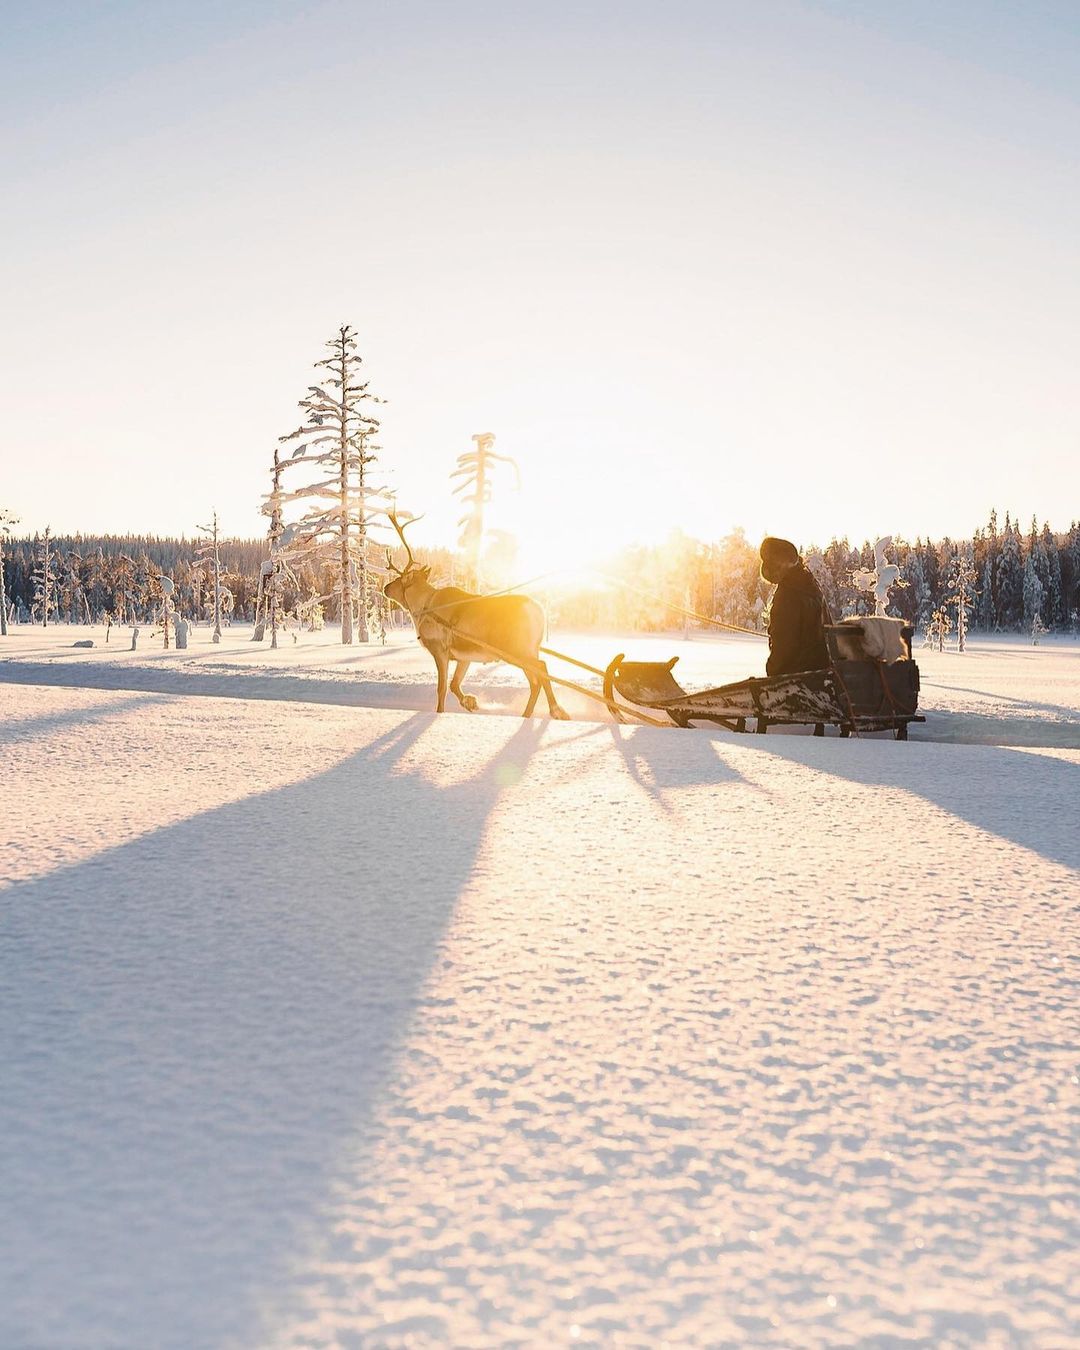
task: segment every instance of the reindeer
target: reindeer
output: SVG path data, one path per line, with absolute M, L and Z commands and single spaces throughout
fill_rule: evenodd
M 388 517 L 408 555 L 405 569 L 395 568 L 389 548 L 386 552 L 388 569 L 396 575 L 384 587 L 384 596 L 410 613 L 420 642 L 432 655 L 438 672 L 437 713 L 444 712 L 450 660 L 457 662 L 449 687 L 462 707 L 472 713 L 478 706 L 476 698 L 462 691 L 461 684 L 470 664 L 504 661 L 521 669 L 529 680 L 530 692 L 523 716 L 531 717 L 542 687 L 553 719 L 568 719 L 568 714 L 556 703 L 547 669 L 539 654 L 545 623 L 543 609 L 532 599 L 523 595 L 479 596 L 455 587 L 432 586 L 429 567 L 417 564 L 397 516 L 391 512 Z

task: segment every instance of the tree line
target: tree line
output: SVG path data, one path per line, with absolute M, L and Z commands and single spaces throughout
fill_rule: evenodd
M 158 577 L 167 576 L 174 582 L 173 598 L 177 611 L 198 623 L 212 620 L 213 588 L 210 569 L 198 556 L 201 541 L 196 538 L 134 535 L 94 535 L 48 536 L 48 604 L 46 609 L 44 566 L 45 531 L 34 535 L 10 536 L 3 540 L 2 566 L 7 620 L 16 623 L 54 622 L 132 625 L 151 624 L 158 619 L 162 598 Z M 226 621 L 251 622 L 255 619 L 267 550 L 266 539 L 221 538 L 219 548 Z M 304 611 L 304 624 L 319 627 L 324 620 L 341 621 L 334 563 L 299 561 L 282 590 L 285 613 Z M 429 550 L 428 557 L 437 568 L 450 565 L 449 550 Z M 305 604 L 314 596 L 322 599 L 314 608 Z
M 964 562 L 975 579 L 968 595 L 968 628 L 985 632 L 1031 632 L 1036 619 L 1047 631 L 1080 632 L 1080 523 L 1060 535 L 1034 523 L 1024 532 L 1008 514 L 1001 526 L 995 512 L 970 540 L 896 540 L 891 553 L 901 571 L 901 583 L 891 592 L 889 611 L 925 631 L 936 613 L 956 611 L 958 566 Z M 597 573 L 594 584 L 547 595 L 551 621 L 565 626 L 627 630 L 666 629 L 681 623 L 680 609 L 739 627 L 759 629 L 769 590 L 759 579 L 757 547 L 738 529 L 716 543 L 703 542 L 676 531 L 663 545 L 627 547 Z M 212 581 L 195 538 L 134 535 L 49 536 L 49 621 L 131 624 L 153 623 L 161 605 L 160 575 L 172 578 L 177 611 L 198 622 L 211 618 Z M 330 556 L 298 558 L 282 582 L 282 612 L 317 628 L 324 619 L 341 621 L 340 564 Z M 854 570 L 874 566 L 872 544 L 833 539 L 825 548 L 808 548 L 805 555 L 835 617 L 866 612 L 873 603 L 851 583 Z M 45 534 L 6 538 L 3 550 L 3 582 L 8 622 L 40 622 L 45 618 L 42 575 Z M 268 551 L 266 539 L 221 539 L 219 550 L 227 621 L 255 621 Z M 469 563 L 448 550 L 417 550 L 438 576 L 460 575 Z M 371 587 L 369 616 L 375 615 L 382 593 Z
M 1033 520 L 1027 532 L 1007 513 L 1003 526 L 993 510 L 987 525 L 965 540 L 896 539 L 889 553 L 900 569 L 900 582 L 891 591 L 888 612 L 923 631 L 945 620 L 959 628 L 957 610 L 963 604 L 966 629 L 985 632 L 1080 631 L 1080 523 L 1074 522 L 1067 532 L 1057 534 Z M 719 542 L 705 543 L 676 530 L 662 545 L 627 547 L 598 572 L 597 585 L 550 597 L 552 621 L 562 625 L 627 630 L 656 630 L 680 623 L 679 610 L 706 616 L 737 627 L 760 630 L 770 588 L 760 580 L 757 546 L 738 528 Z M 852 583 L 853 572 L 875 566 L 872 540 L 855 547 L 845 538 L 832 539 L 826 547 L 808 546 L 803 552 L 835 619 L 873 612 L 873 600 Z

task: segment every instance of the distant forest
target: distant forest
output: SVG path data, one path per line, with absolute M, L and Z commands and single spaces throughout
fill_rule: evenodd
M 1002 525 L 995 514 L 970 540 L 896 540 L 888 556 L 900 567 L 900 583 L 891 591 L 889 611 L 924 630 L 937 614 L 956 612 L 959 570 L 966 566 L 970 628 L 986 632 L 1080 631 L 1080 523 L 1059 535 L 1033 521 L 1026 532 L 1007 514 Z M 759 629 L 769 590 L 759 581 L 756 545 L 737 530 L 716 543 L 705 543 L 676 532 L 663 545 L 628 548 L 611 559 L 592 585 L 532 587 L 546 602 L 552 623 L 568 626 L 657 631 L 682 622 L 674 606 L 737 626 Z M 198 563 L 195 541 L 183 538 L 83 535 L 50 539 L 50 621 L 152 623 L 162 602 L 158 576 L 172 577 L 177 610 L 196 622 L 207 621 L 212 589 L 207 568 Z M 853 547 L 846 539 L 833 540 L 824 548 L 806 550 L 807 565 L 815 572 L 835 617 L 864 612 L 870 603 L 851 583 L 854 570 L 874 567 L 872 542 Z M 3 540 L 3 569 L 9 622 L 41 622 L 43 538 L 27 536 Z M 266 540 L 221 540 L 222 581 L 227 589 L 229 617 L 244 621 L 254 619 Z M 309 565 L 296 568 L 282 599 L 291 611 L 307 601 L 308 622 L 339 619 L 334 571 Z M 416 551 L 440 578 L 464 575 L 462 559 L 447 550 Z M 498 585 L 511 585 L 513 563 L 502 540 Z M 376 587 L 372 605 L 385 605 Z

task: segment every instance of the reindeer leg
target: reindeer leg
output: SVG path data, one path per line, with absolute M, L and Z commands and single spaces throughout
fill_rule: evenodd
M 561 720 L 569 720 L 569 714 L 558 705 L 555 698 L 545 662 L 540 662 L 539 665 L 542 672 L 541 682 L 548 702 L 550 716 L 554 719 Z
M 456 664 L 454 673 L 449 686 L 459 703 L 466 711 L 473 712 L 477 710 L 478 704 L 475 696 L 462 693 L 461 684 L 471 662 L 459 660 Z
M 437 708 L 436 713 L 444 713 L 447 688 L 448 658 L 445 654 L 438 654 L 432 653 L 436 663 L 438 676 Z
M 529 682 L 530 693 L 527 704 L 522 715 L 526 719 L 531 717 L 537 701 L 541 687 L 540 680 L 526 669 L 525 673 Z

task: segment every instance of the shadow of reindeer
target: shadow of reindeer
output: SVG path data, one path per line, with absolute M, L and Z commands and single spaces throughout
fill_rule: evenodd
M 257 1317 L 314 1226 L 343 1155 L 362 1140 L 372 1106 L 388 1079 L 459 897 L 469 881 L 490 812 L 507 784 L 519 779 L 543 736 L 544 724 L 523 723 L 473 779 L 441 787 L 401 765 L 434 720 L 416 716 L 319 775 L 217 808 L 6 891 L 0 957 L 6 974 L 0 1009 L 0 1170 L 7 1179 L 0 1259 L 0 1342 L 79 1344 L 168 1345 L 263 1344 Z

